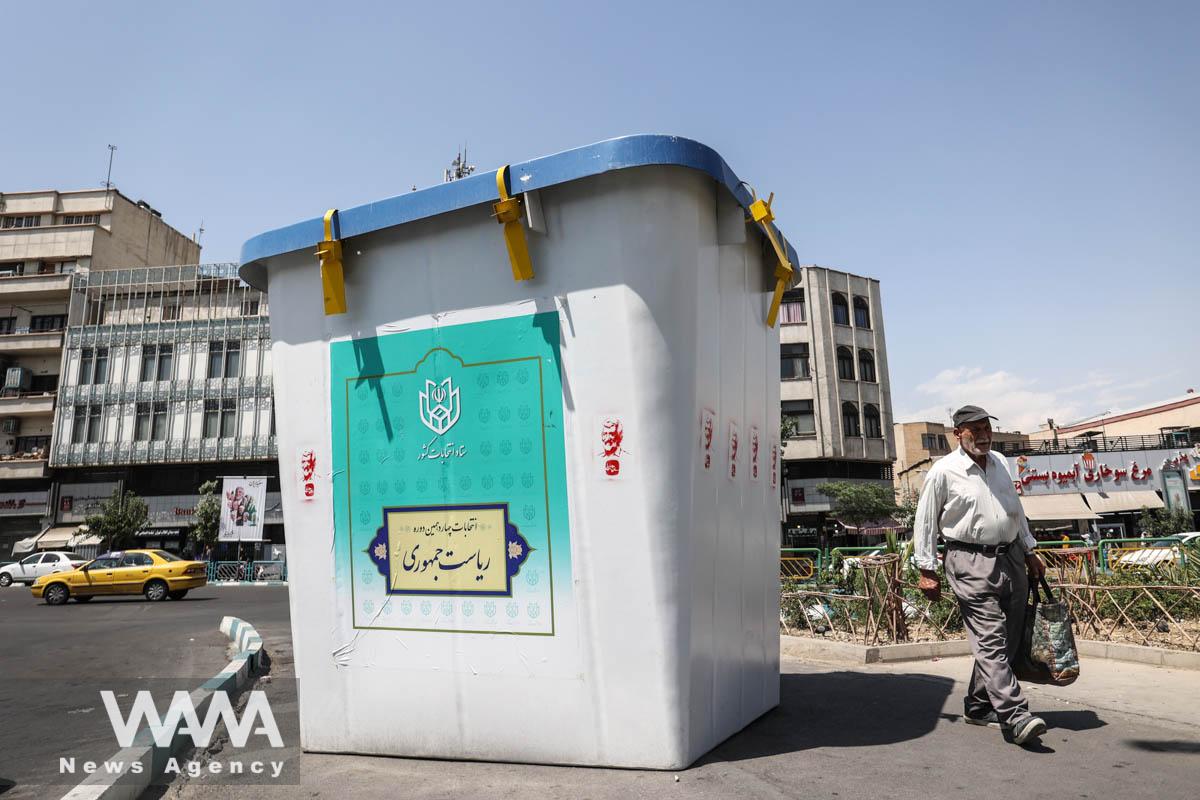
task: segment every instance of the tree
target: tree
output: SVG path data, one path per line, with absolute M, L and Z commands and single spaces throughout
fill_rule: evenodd
M 831 482 L 821 485 L 820 491 L 834 500 L 834 515 L 843 522 L 856 527 L 865 522 L 889 517 L 898 511 L 893 490 L 889 487 L 874 484 L 843 482 Z
M 148 519 L 148 506 L 142 498 L 132 491 L 128 491 L 122 496 L 119 490 L 114 490 L 113 494 L 101 503 L 98 513 L 87 516 L 85 522 L 91 534 L 99 537 L 108 549 L 125 549 L 135 542 L 137 532 L 145 527 Z
M 896 494 L 897 504 L 897 510 L 893 517 L 906 529 L 912 529 L 914 525 L 917 507 L 919 500 L 919 492 L 910 488 L 897 490 Z
M 1144 507 L 1138 521 L 1139 530 L 1144 537 L 1153 538 L 1158 538 L 1193 530 L 1193 516 L 1191 512 L 1185 509 L 1159 509 L 1151 510 Z
M 221 511 L 221 499 L 218 493 L 218 483 L 214 481 L 208 481 L 200 485 L 200 497 L 195 510 L 195 520 L 190 532 L 191 537 L 197 544 L 197 552 L 202 552 L 203 548 L 216 545 L 218 539 L 220 515 Z

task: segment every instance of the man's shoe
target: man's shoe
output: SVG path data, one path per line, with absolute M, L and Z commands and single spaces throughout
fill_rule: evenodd
M 987 712 L 964 712 L 963 716 L 963 720 L 966 724 L 996 728 L 1002 727 L 997 714 L 994 710 L 989 709 Z
M 1015 725 L 1012 729 L 1013 742 L 1019 745 L 1023 745 L 1033 739 L 1035 739 L 1047 731 L 1046 723 L 1040 717 L 1032 716 Z

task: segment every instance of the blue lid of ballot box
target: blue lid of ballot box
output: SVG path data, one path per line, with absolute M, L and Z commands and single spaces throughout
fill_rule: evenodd
M 668 135 L 640 134 L 616 138 L 511 165 L 508 176 L 509 192 L 515 195 L 615 170 L 652 165 L 682 166 L 703 172 L 724 186 L 743 207 L 748 208 L 753 201 L 750 191 L 715 150 L 694 140 Z M 338 235 L 342 240 L 471 206 L 494 203 L 498 198 L 495 171 L 480 172 L 465 178 L 338 211 Z M 252 237 L 244 243 L 241 253 L 241 278 L 263 289 L 262 270 L 253 268 L 269 257 L 312 248 L 324 237 L 323 215 Z M 791 245 L 785 242 L 789 259 L 795 264 L 797 255 Z

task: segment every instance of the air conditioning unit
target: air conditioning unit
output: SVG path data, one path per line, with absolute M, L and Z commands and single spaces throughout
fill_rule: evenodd
M 33 375 L 32 370 L 22 367 L 10 367 L 5 372 L 4 390 L 29 391 Z
M 0 433 L 12 435 L 20 434 L 21 421 L 19 417 L 7 417 L 0 420 Z

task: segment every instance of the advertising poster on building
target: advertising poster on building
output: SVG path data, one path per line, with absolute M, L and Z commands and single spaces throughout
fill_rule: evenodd
M 558 314 L 553 312 L 447 325 L 331 344 L 332 465 L 335 533 L 335 582 L 352 611 L 353 628 L 555 636 L 561 623 L 555 611 L 570 600 L 571 572 Z M 623 478 L 630 455 L 624 448 L 624 426 L 619 415 L 607 415 L 587 434 L 588 446 L 605 480 Z
M 263 541 L 263 532 L 267 477 L 226 476 L 223 480 L 221 511 L 218 540 L 222 542 Z

